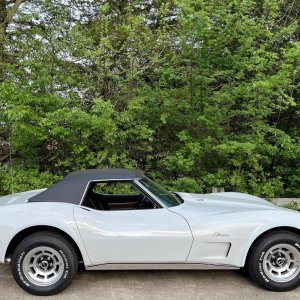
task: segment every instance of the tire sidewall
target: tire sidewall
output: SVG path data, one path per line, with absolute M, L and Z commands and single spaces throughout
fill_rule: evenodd
M 291 238 L 281 238 L 271 241 L 267 241 L 260 247 L 256 253 L 255 257 L 254 262 L 257 266 L 254 265 L 255 274 L 258 279 L 261 283 L 261 284 L 267 288 L 276 290 L 280 291 L 280 290 L 284 291 L 292 289 L 300 285 L 300 272 L 296 277 L 291 280 L 287 282 L 277 282 L 269 278 L 267 274 L 265 273 L 263 265 L 263 261 L 269 249 L 274 246 L 280 244 L 287 244 L 292 246 L 296 248 L 300 253 L 300 239 L 296 240 Z
M 69 248 L 61 241 L 53 237 L 40 237 L 34 241 L 30 240 L 26 240 L 18 246 L 13 255 L 12 271 L 14 278 L 21 288 L 33 294 L 42 295 L 49 295 L 54 294 L 65 288 L 70 282 L 73 278 L 74 271 L 74 258 Z M 28 280 L 25 275 L 23 270 L 23 266 L 24 260 L 28 252 L 35 248 L 39 247 L 47 247 L 52 248 L 58 252 L 61 255 L 64 266 L 64 270 L 62 275 L 60 279 L 52 285 L 46 286 L 42 286 L 36 285 Z

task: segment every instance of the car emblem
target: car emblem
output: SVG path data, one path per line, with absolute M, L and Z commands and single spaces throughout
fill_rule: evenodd
M 229 237 L 229 234 L 225 234 L 218 232 L 214 232 L 216 233 L 213 233 L 212 237 Z

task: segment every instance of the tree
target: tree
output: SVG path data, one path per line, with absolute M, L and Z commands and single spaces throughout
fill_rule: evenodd
M 6 59 L 5 52 L 5 45 L 6 33 L 8 25 L 12 22 L 14 16 L 20 8 L 21 4 L 25 2 L 27 0 L 0 0 L 0 83 L 4 81 L 5 76 L 4 71 Z
M 0 164 L 0 186 L 2 194 L 10 192 L 12 185 L 15 191 L 48 185 L 72 170 L 84 168 L 109 167 L 133 167 L 143 169 L 154 178 L 163 182 L 171 189 L 203 192 L 210 191 L 212 186 L 223 186 L 228 190 L 242 191 L 270 197 L 276 195 L 295 196 L 299 194 L 300 171 L 299 56 L 299 2 L 283 0 L 214 0 L 176 1 L 172 0 L 152 1 L 134 0 L 114 1 L 78 0 L 74 1 L 34 0 L 21 5 L 13 18 L 9 12 L 17 2 L 10 3 L 2 1 L 2 17 L 10 14 L 10 26 L 3 31 L 6 43 L 1 43 L 4 50 L 5 74 L 0 85 Z M 12 183 L 8 165 L 8 142 L 10 138 L 14 180 Z

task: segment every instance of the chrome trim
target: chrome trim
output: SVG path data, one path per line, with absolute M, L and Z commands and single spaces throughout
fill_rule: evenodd
M 102 264 L 89 266 L 85 266 L 86 270 L 96 271 L 97 270 L 225 270 L 223 269 L 230 270 L 236 270 L 240 269 L 239 267 L 228 265 L 207 264 L 201 263 L 125 263 L 121 264 L 115 263 L 105 263 L 107 264 Z

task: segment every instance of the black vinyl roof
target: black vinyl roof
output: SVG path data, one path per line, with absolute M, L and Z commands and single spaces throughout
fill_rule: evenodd
M 63 179 L 46 190 L 30 198 L 29 198 L 28 202 L 62 202 L 76 204 L 80 204 L 82 198 L 89 183 L 95 181 L 133 180 L 141 178 L 145 176 L 140 172 L 135 170 L 129 169 L 89 169 L 91 170 L 77 171 L 73 172 L 68 175 Z

